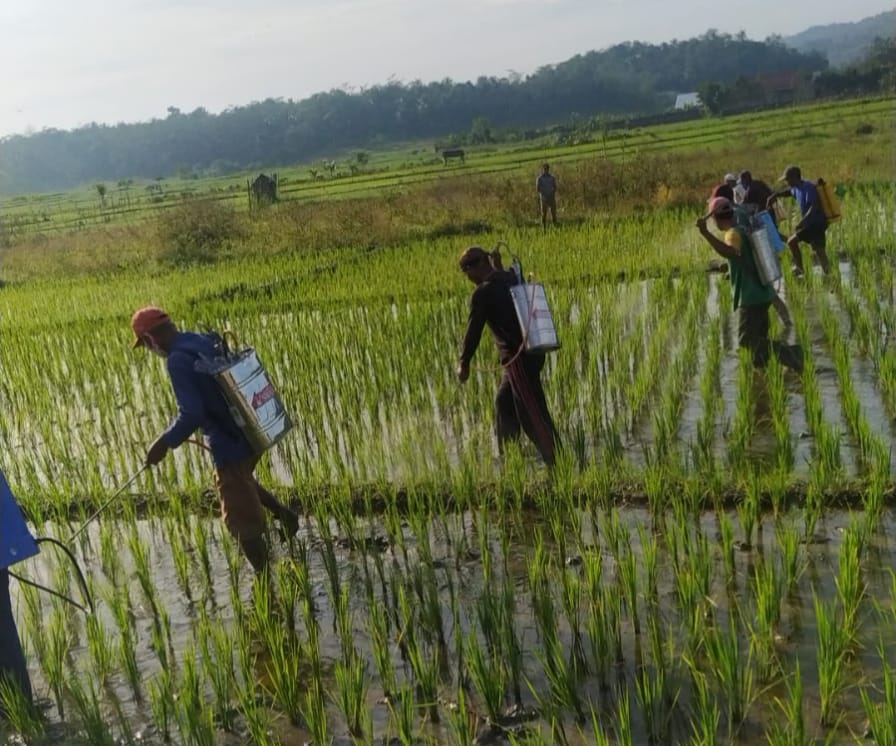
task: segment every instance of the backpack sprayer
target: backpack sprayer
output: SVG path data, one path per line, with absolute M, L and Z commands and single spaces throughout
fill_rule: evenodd
M 270 449 L 292 429 L 293 424 L 270 378 L 253 348 L 236 349 L 239 343 L 234 333 L 228 330 L 222 334 L 207 332 L 215 343 L 216 355 L 210 358 L 202 356 L 197 360 L 193 367 L 197 372 L 209 375 L 215 380 L 227 404 L 231 418 L 258 455 Z M 228 339 L 232 340 L 233 348 L 228 343 Z
M 521 261 L 518 256 L 512 254 L 512 261 L 510 271 L 516 276 L 516 283 L 510 287 L 511 296 L 522 333 L 523 341 L 521 352 L 528 353 L 545 353 L 557 350 L 561 347 L 543 284 L 532 282 L 532 275 L 525 279 Z M 500 242 L 494 251 L 498 251 L 501 245 L 508 246 Z
M 743 207 L 735 207 L 735 225 L 745 232 L 751 246 L 759 279 L 762 285 L 770 286 L 782 277 L 782 271 L 779 258 L 779 252 L 786 248 L 786 244 L 782 241 L 772 218 L 766 210 L 753 215 Z

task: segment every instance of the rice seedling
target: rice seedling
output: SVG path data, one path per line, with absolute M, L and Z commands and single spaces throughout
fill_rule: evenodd
M 784 526 L 778 525 L 775 530 L 777 546 L 780 551 L 781 564 L 783 575 L 783 582 L 787 592 L 792 593 L 795 589 L 804 568 L 805 560 L 800 548 L 800 534 L 791 526 Z
M 537 697 L 547 712 L 561 712 L 565 710 L 572 710 L 580 721 L 584 721 L 584 712 L 579 689 L 579 680 L 574 663 L 564 649 L 557 626 L 557 617 L 550 587 L 545 576 L 543 567 L 534 563 L 529 565 L 530 583 L 532 594 L 533 612 L 541 643 L 541 651 L 537 655 L 550 688 L 550 699 L 540 696 L 533 689 L 533 694 Z
M 275 618 L 271 623 L 262 626 L 261 633 L 268 656 L 266 670 L 271 692 L 284 712 L 293 724 L 298 724 L 305 704 L 304 698 L 307 694 L 303 685 L 308 664 L 306 659 L 316 660 L 316 653 L 312 650 L 307 651 L 288 629 Z M 269 595 L 261 590 L 256 593 L 255 601 L 259 616 L 268 612 L 259 610 L 259 598 Z M 225 681 L 223 685 L 228 686 L 230 681 Z M 262 602 L 261 607 L 266 608 Z
M 878 694 L 879 701 L 876 702 L 868 687 L 862 687 L 860 691 L 863 708 L 868 722 L 868 732 L 866 736 L 873 738 L 875 743 L 879 744 L 896 743 L 896 669 L 888 660 L 888 654 L 885 643 L 881 640 L 878 645 L 877 651 L 882 665 L 883 685 L 882 690 Z
M 174 724 L 174 708 L 175 696 L 173 679 L 170 670 L 162 668 L 155 677 L 148 682 L 147 687 L 149 703 L 155 725 L 164 742 L 170 742 L 172 728 Z
M 215 719 L 225 731 L 232 731 L 235 724 L 235 714 L 232 707 L 232 702 L 235 697 L 236 681 L 236 672 L 233 654 L 235 642 L 226 628 L 211 623 L 203 610 L 200 618 L 197 631 L 202 667 L 206 680 L 210 683 L 213 694 Z
M 90 679 L 83 683 L 78 679 L 74 679 L 68 685 L 68 693 L 79 722 L 79 729 L 87 741 L 98 746 L 115 746 L 119 742 L 108 725 L 108 718 L 102 709 L 95 682 Z
M 476 719 L 467 704 L 467 696 L 463 687 L 457 687 L 457 702 L 449 707 L 449 716 L 448 721 L 453 742 L 460 746 L 473 746 L 477 741 L 477 734 Z
M 496 648 L 489 652 L 479 643 L 475 633 L 471 632 L 468 636 L 465 651 L 465 659 L 467 666 L 467 672 L 488 718 L 493 722 L 499 722 L 503 714 L 506 693 L 508 686 L 506 669 Z
M 752 359 L 748 350 L 741 348 L 738 355 L 738 369 L 736 403 L 736 412 L 731 426 L 730 443 L 728 451 L 728 461 L 735 473 L 739 473 L 746 465 L 746 455 L 755 427 L 753 387 L 753 372 Z
M 97 615 L 89 615 L 86 620 L 86 635 L 88 646 L 96 675 L 101 683 L 105 684 L 114 668 L 114 655 L 112 638 Z
M 751 630 L 751 646 L 761 682 L 767 682 L 779 671 L 780 665 L 776 650 L 777 629 L 781 614 L 781 607 L 786 588 L 784 579 L 779 573 L 773 560 L 764 560 L 759 565 L 753 576 L 752 589 L 755 605 L 755 622 Z
M 368 680 L 365 662 L 357 655 L 353 655 L 347 660 L 340 660 L 335 664 L 334 674 L 337 691 L 337 704 L 344 718 L 350 735 L 363 743 L 369 742 L 372 737 L 372 726 L 370 710 L 367 703 Z
M 617 702 L 617 722 L 616 739 L 619 746 L 634 746 L 635 742 L 633 737 L 630 699 L 627 691 L 622 691 L 618 697 Z
M 67 673 L 70 651 L 73 641 L 72 631 L 65 613 L 58 607 L 54 607 L 48 621 L 44 626 L 46 638 L 45 656 L 41 661 L 41 666 L 46 676 L 48 684 L 53 694 L 57 710 L 61 718 L 65 717 L 64 700 L 63 694 L 67 684 Z
M 213 709 L 207 706 L 204 697 L 204 685 L 195 661 L 195 651 L 188 650 L 182 662 L 182 679 L 178 696 L 174 703 L 174 720 L 183 741 L 200 746 L 213 746 L 215 742 L 215 730 Z
M 756 695 L 754 687 L 752 668 L 752 653 L 743 656 L 736 615 L 732 611 L 729 615 L 727 627 L 720 625 L 715 626 L 705 637 L 705 652 L 713 674 L 717 681 L 726 703 L 726 719 L 729 738 L 734 736 L 745 717 Z
M 861 566 L 861 557 L 863 541 L 860 535 L 861 529 L 855 517 L 844 534 L 838 557 L 839 563 L 839 572 L 835 580 L 843 611 L 843 616 L 841 621 L 843 634 L 847 636 L 850 641 L 850 645 L 854 645 L 858 637 L 858 615 L 859 607 L 865 594 L 865 584 L 862 579 Z
M 743 549 L 752 549 L 754 529 L 761 523 L 761 485 L 759 476 L 757 472 L 753 471 L 747 476 L 744 499 L 737 504 L 737 513 L 740 521 L 743 537 Z
M 414 694 L 412 688 L 406 684 L 402 684 L 397 691 L 394 698 L 389 700 L 388 704 L 393 723 L 397 728 L 397 737 L 402 746 L 412 746 L 415 742 L 415 722 L 416 718 Z M 325 743 L 325 741 L 314 740 L 319 743 Z
M 731 520 L 726 513 L 717 513 L 718 529 L 721 553 L 725 570 L 726 584 L 728 588 L 733 589 L 737 587 L 737 571 L 735 559 L 735 551 L 734 528 Z
M 809 737 L 803 709 L 803 686 L 800 666 L 798 660 L 793 674 L 785 679 L 787 695 L 787 699 L 775 698 L 783 719 L 773 721 L 769 731 L 769 740 L 770 746 L 808 746 L 816 741 Z
M 388 622 L 388 614 L 379 603 L 370 604 L 368 627 L 371 638 L 373 656 L 379 677 L 385 695 L 388 699 L 396 689 L 396 677 L 390 650 L 390 630 Z
M 695 701 L 693 707 L 695 712 L 692 718 L 692 724 L 693 736 L 690 742 L 691 746 L 716 746 L 718 739 L 717 735 L 721 716 L 717 699 L 713 695 L 707 675 L 695 670 L 693 676 Z
M 638 558 L 632 550 L 626 535 L 626 545 L 623 553 L 618 560 L 618 580 L 621 592 L 627 604 L 635 635 L 640 634 L 641 628 L 639 612 L 638 595 L 639 580 L 638 573 Z
M 440 662 L 437 656 L 424 649 L 417 635 L 416 619 L 411 609 L 403 588 L 399 592 L 399 607 L 402 620 L 402 639 L 416 684 L 417 706 L 425 709 L 430 719 L 435 722 L 439 721 L 438 710 L 436 706 L 438 697 L 438 688 L 440 677 Z
M 834 607 L 821 601 L 817 596 L 813 600 L 818 633 L 817 650 L 818 676 L 820 700 L 820 717 L 822 725 L 831 726 L 835 723 L 838 702 L 841 695 L 848 685 L 846 664 L 850 641 L 850 633 L 842 624 Z
M 19 686 L 3 675 L 0 679 L 0 712 L 12 730 L 23 738 L 36 741 L 45 733 L 45 722 L 37 708 L 28 699 Z
M 653 667 L 642 663 L 637 667 L 635 678 L 635 691 L 649 741 L 658 742 L 662 740 L 662 734 L 667 732 L 669 722 L 676 705 L 677 695 L 671 691 L 670 675 L 662 648 L 663 642 L 656 616 L 652 615 L 648 618 L 648 636 L 653 654 L 652 659 Z

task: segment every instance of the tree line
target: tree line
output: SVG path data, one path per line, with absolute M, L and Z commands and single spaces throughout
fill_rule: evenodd
M 0 194 L 70 188 L 95 181 L 161 177 L 183 172 L 211 175 L 301 162 L 359 147 L 374 147 L 395 141 L 443 137 L 487 123 L 496 128 L 544 126 L 578 116 L 648 114 L 669 110 L 676 92 L 696 90 L 703 80 L 730 84 L 742 77 L 798 71 L 809 73 L 827 68 L 825 57 L 817 52 L 803 53 L 787 47 L 776 36 L 762 41 L 710 31 L 696 38 L 654 45 L 634 41 L 572 57 L 563 63 L 541 67 L 530 75 L 511 74 L 506 77 L 480 77 L 475 81 L 393 82 L 356 91 L 332 90 L 300 100 L 267 99 L 213 114 L 200 107 L 189 113 L 172 107 L 165 118 L 139 123 L 108 125 L 94 123 L 68 132 L 54 129 L 0 139 Z

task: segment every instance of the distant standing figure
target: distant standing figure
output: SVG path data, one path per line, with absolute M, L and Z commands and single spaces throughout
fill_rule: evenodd
M 552 224 L 557 225 L 556 208 L 556 198 L 557 184 L 556 179 L 550 172 L 549 164 L 544 163 L 540 173 L 536 180 L 536 190 L 540 201 L 541 219 L 543 228 L 546 228 L 547 222 L 547 214 L 550 210 Z
M 792 165 L 787 167 L 782 177 L 787 184 L 789 190 L 776 192 L 770 196 L 767 204 L 770 209 L 777 198 L 788 194 L 796 199 L 800 209 L 801 217 L 787 243 L 792 255 L 795 274 L 802 277 L 804 270 L 800 243 L 805 242 L 810 244 L 825 274 L 829 273 L 830 265 L 826 252 L 826 232 L 828 225 L 816 185 L 810 181 L 803 179 L 799 167 Z

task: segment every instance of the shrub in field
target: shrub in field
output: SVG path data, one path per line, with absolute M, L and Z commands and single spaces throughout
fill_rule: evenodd
M 213 262 L 226 253 L 234 241 L 244 236 L 245 232 L 233 207 L 211 199 L 188 200 L 160 214 L 157 220 L 157 235 L 161 245 L 159 257 L 164 261 L 178 265 Z

